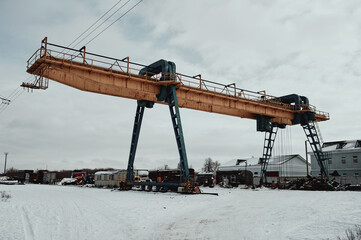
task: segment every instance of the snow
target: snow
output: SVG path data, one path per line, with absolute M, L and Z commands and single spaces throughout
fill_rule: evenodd
M 112 175 L 117 173 L 121 170 L 117 170 L 115 171 L 99 171 L 94 174 L 96 175 Z
M 275 190 L 262 189 L 258 190 L 244 189 L 205 188 L 204 191 L 213 192 L 218 192 L 220 196 L 204 195 L 184 195 L 170 192 L 162 193 L 135 191 L 112 191 L 108 189 L 86 188 L 71 186 L 43 185 L 0 185 L 0 191 L 5 191 L 12 196 L 8 201 L 0 201 L 0 211 L 2 221 L 0 225 L 0 240 L 24 240 L 97 239 L 203 239 L 334 239 L 338 236 L 344 236 L 344 230 L 361 222 L 361 192 L 331 192 Z
M 331 151 L 340 151 L 348 149 L 350 150 L 359 148 L 359 145 L 358 147 L 357 143 L 359 141 L 361 140 L 348 140 L 347 141 L 329 142 L 324 143 L 324 147 L 322 147 L 322 149 L 324 152 Z M 337 148 L 340 147 L 340 143 L 341 144 L 341 148 Z
M 77 181 L 77 179 L 75 178 L 63 178 L 58 184 L 60 185 L 71 184 Z
M 6 176 L 1 176 L 0 179 L 0 184 L 6 184 L 11 185 L 18 184 L 18 181 L 16 180 L 10 180 L 10 178 Z

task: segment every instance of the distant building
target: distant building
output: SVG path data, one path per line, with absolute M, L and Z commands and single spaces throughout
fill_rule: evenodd
M 247 184 L 258 184 L 260 179 L 261 173 L 261 165 L 258 158 L 254 158 L 242 159 L 236 159 L 221 165 L 218 169 L 217 174 L 217 183 L 228 181 L 230 185 Z M 272 157 L 269 162 L 266 174 L 268 181 L 284 180 L 284 178 L 292 178 L 307 177 L 307 169 L 306 160 L 298 154 L 293 155 L 285 155 Z
M 196 173 L 196 183 L 200 186 L 205 186 L 214 187 L 215 181 L 215 173 L 213 172 L 198 172 L 200 173 Z
M 126 175 L 127 171 L 125 170 L 117 170 L 113 171 L 100 171 L 95 173 L 95 180 L 94 178 L 95 186 L 98 187 L 106 187 L 115 188 L 120 187 L 120 182 L 125 182 L 126 180 Z
M 27 174 L 31 174 L 35 172 L 32 170 L 19 170 L 18 173 L 18 177 L 17 177 L 19 182 L 26 183 L 24 182 L 29 183 L 29 181 L 26 182 L 26 176 Z
M 344 141 L 340 141 L 328 142 L 323 143 L 322 150 L 324 152 L 328 155 L 329 159 L 326 164 L 330 177 L 336 177 L 336 180 L 344 184 L 350 183 L 351 184 L 356 184 L 361 183 L 361 140 L 348 140 Z M 313 153 L 309 153 L 311 157 L 311 176 L 319 176 L 320 170 L 318 163 Z
M 47 170 L 38 170 L 37 173 L 37 178 L 34 182 L 43 184 L 47 184 L 54 183 L 54 182 L 56 179 L 56 173 L 54 172 L 50 172 Z M 30 173 L 28 176 L 29 176 L 32 174 Z

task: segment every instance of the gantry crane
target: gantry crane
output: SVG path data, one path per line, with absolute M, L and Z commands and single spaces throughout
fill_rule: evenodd
M 329 114 L 318 110 L 310 104 L 306 97 L 294 94 L 278 97 L 267 95 L 265 91 L 255 92 L 237 88 L 235 83 L 225 85 L 205 80 L 199 75 L 193 77 L 182 74 L 176 72 L 176 66 L 172 61 L 160 60 L 148 66 L 130 62 L 129 57 L 121 59 L 109 57 L 87 52 L 85 46 L 78 50 L 50 43 L 44 38 L 39 49 L 31 56 L 27 63 L 27 72 L 38 77 L 34 83 L 22 83 L 23 87 L 35 89 L 48 89 L 48 79 L 85 91 L 137 100 L 137 105 L 127 170 L 127 180 L 129 185 L 147 185 L 158 189 L 170 187 L 190 186 L 189 170 L 179 108 L 185 108 L 257 120 L 257 131 L 265 132 L 265 138 L 263 156 L 260 160 L 262 167 L 262 180 L 266 182 L 266 172 L 278 128 L 283 128 L 287 126 L 300 124 L 304 130 L 320 167 L 322 177 L 328 176 L 325 164 L 326 157 L 322 151 L 317 131 L 314 123 L 329 120 Z M 145 108 L 152 108 L 155 103 L 168 105 L 175 135 L 180 159 L 180 178 L 178 183 L 134 183 L 134 161 L 143 117 Z

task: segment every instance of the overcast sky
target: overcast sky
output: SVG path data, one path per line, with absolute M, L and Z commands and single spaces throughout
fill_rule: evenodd
M 361 41 L 361 1 L 246 1 L 202 0 L 194 1 L 144 0 L 141 4 L 89 44 L 86 51 L 119 58 L 130 56 L 131 61 L 149 64 L 162 58 L 176 63 L 178 72 L 190 75 L 202 74 L 203 78 L 225 84 L 236 82 L 238 87 L 255 91 L 265 90 L 268 94 L 280 96 L 294 93 L 308 97 L 311 104 L 322 110 L 330 113 L 331 120 L 319 123 L 324 141 L 361 139 L 360 109 Z M 80 91 L 50 80 L 49 89 L 25 92 L 13 101 L 6 110 L 0 113 L 0 160 L 2 152 L 8 152 L 8 166 L 20 169 L 50 169 L 99 168 L 103 167 L 126 168 L 136 105 L 136 101 Z M 98 1 L 0 0 L 0 96 L 7 97 L 30 75 L 26 73 L 26 61 L 40 46 L 41 41 L 46 35 L 49 42 L 65 46 L 69 44 L 119 0 Z M 205 158 L 209 157 L 222 163 L 232 159 L 262 156 L 264 133 L 256 132 L 256 121 L 185 109 L 180 109 L 189 164 L 197 169 L 201 168 Z M 155 168 L 166 164 L 175 168 L 179 159 L 168 109 L 166 105 L 157 105 L 152 109 L 146 109 L 135 162 L 137 168 Z M 291 126 L 279 133 L 274 155 L 291 153 L 305 156 L 304 142 L 306 138 L 300 126 Z M 84 44 L 138 1 L 132 0 L 83 43 Z

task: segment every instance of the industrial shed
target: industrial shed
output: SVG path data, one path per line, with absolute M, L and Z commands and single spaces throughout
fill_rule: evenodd
M 114 171 L 100 171 L 95 173 L 95 186 L 98 187 L 108 187 L 113 188 L 113 187 L 117 188 L 120 187 L 120 182 L 125 182 L 126 180 L 126 175 L 127 171 L 125 170 L 118 170 Z
M 329 173 L 330 177 L 335 179 L 342 184 L 361 184 L 361 140 L 345 140 L 343 141 L 324 142 L 322 146 L 322 150 L 326 155 L 329 159 L 325 162 Z M 313 153 L 310 151 L 311 161 L 311 176 L 318 176 L 320 173 L 320 169 Z
M 235 159 L 223 164 L 218 168 L 217 173 L 217 183 L 223 183 L 227 180 L 230 185 L 247 184 L 259 184 L 259 179 L 261 175 L 261 165 L 258 158 L 253 157 L 251 158 L 239 159 Z M 307 176 L 307 169 L 311 164 L 306 164 L 306 160 L 301 156 L 297 154 L 292 155 L 286 155 L 271 157 L 266 173 L 268 181 L 282 181 L 286 179 L 298 178 Z

